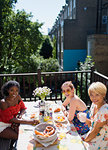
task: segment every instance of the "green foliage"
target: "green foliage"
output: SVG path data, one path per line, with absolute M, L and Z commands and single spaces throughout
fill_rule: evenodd
M 58 63 L 56 59 L 52 59 L 52 49 L 53 49 L 50 41 L 48 36 L 46 36 L 43 45 L 42 44 L 43 40 L 43 36 L 40 31 L 39 29 L 41 28 L 43 24 L 42 23 L 34 22 L 31 21 L 32 17 L 33 17 L 31 13 L 27 14 L 24 10 L 22 11 L 17 10 L 17 12 L 16 13 L 12 11 L 12 9 L 17 1 L 18 0 L 0 0 L 0 50 L 0 72 L 3 73 L 24 73 L 37 72 L 38 67 L 39 69 L 40 67 L 42 71 L 58 71 Z M 41 44 L 44 50 L 41 54 L 45 56 L 43 57 L 39 55 L 39 51 Z M 44 58 L 49 58 L 47 59 L 44 60 Z
M 4 34 L 2 34 L 2 41 L 3 49 L 1 61 L 2 66 L 4 66 L 4 71 L 2 72 L 15 73 L 14 69 L 15 70 L 17 70 L 17 66 L 19 66 L 19 68 L 23 68 L 24 65 L 28 63 L 29 58 L 31 55 L 36 53 L 41 43 L 43 38 L 41 32 L 40 34 L 39 28 L 43 25 L 36 22 L 31 22 L 32 15 L 30 14 L 26 14 L 26 12 L 24 11 L 17 11 L 17 13 L 12 12 L 10 16 L 7 17 L 4 23 Z
M 4 71 L 4 60 L 2 60 L 5 55 L 3 46 L 4 46 L 3 39 L 4 34 L 5 30 L 4 32 L 4 27 L 6 20 L 11 13 L 12 12 L 12 8 L 17 1 L 18 0 L 0 0 L 0 71 L 1 73 L 3 69 Z
M 59 64 L 57 60 L 57 59 L 50 58 L 48 59 L 44 59 L 41 65 L 41 70 L 44 72 L 54 72 L 59 70 Z
M 81 91 L 82 89 L 82 95 L 84 101 L 85 96 L 85 92 L 87 92 L 86 85 L 86 73 L 83 73 L 82 78 L 83 80 L 81 84 L 81 73 L 79 73 L 78 76 L 78 83 L 79 81 L 78 90 L 78 95 L 81 96 L 80 90 Z M 90 70 L 91 70 L 91 69 L 94 65 L 94 64 L 93 60 L 91 56 L 87 56 L 87 57 L 84 63 L 82 62 L 80 62 L 79 70 L 81 71 Z M 91 73 L 87 73 L 87 84 L 89 87 L 90 83 L 90 77 Z M 82 88 L 81 86 L 82 83 Z
M 52 52 L 53 48 L 49 39 L 50 38 L 46 38 L 42 45 L 42 48 L 40 50 L 40 55 L 43 56 L 44 59 L 46 59 L 50 57 L 52 57 Z
M 87 57 L 84 63 L 82 62 L 80 62 L 79 70 L 83 71 L 87 70 L 91 70 L 91 67 L 95 66 L 94 65 L 94 64 L 93 60 L 91 56 L 87 56 Z
M 39 54 L 33 55 L 35 54 L 31 55 L 27 62 L 24 62 L 23 66 L 18 67 L 20 66 L 18 65 L 15 71 L 17 73 L 22 73 L 20 72 L 24 73 L 37 72 L 39 68 L 40 69 L 41 69 L 42 72 L 51 72 L 58 71 L 59 67 L 58 61 L 57 60 L 52 58 L 46 59 L 45 59 L 41 56 Z
M 79 62 L 79 70 L 78 68 L 79 71 L 92 70 L 90 69 L 94 66 L 95 62 L 94 64 L 93 60 L 91 56 L 87 56 L 87 57 L 84 62 Z M 84 72 L 83 77 L 83 81 L 85 84 L 86 77 Z M 90 73 L 88 73 L 88 85 L 90 82 Z M 81 74 L 78 74 L 78 78 L 81 79 Z

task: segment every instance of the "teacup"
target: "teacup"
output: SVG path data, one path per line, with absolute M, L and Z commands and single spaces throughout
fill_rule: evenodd
M 86 118 L 87 114 L 82 112 L 79 112 L 78 114 L 78 118 L 80 121 L 81 122 L 86 122 Z

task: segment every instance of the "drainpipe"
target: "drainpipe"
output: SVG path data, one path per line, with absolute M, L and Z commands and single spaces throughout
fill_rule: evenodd
M 100 17 L 99 21 L 99 25 L 100 29 L 99 27 L 99 33 L 101 33 L 102 23 L 102 0 L 100 0 L 100 10 L 99 11 L 100 15 L 99 13 Z
M 97 0 L 97 11 L 96 24 L 96 32 L 97 34 L 101 33 L 102 19 L 102 0 Z
M 96 34 L 98 34 L 98 18 L 99 18 L 98 14 L 99 8 L 99 0 L 97 0 L 97 10 L 96 23 Z

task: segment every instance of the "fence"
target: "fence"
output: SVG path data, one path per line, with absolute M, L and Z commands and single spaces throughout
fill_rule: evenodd
M 32 73 L 14 74 L 0 74 L 0 88 L 1 90 L 1 86 L 7 81 L 11 80 L 15 80 L 19 82 L 20 84 L 21 89 L 20 91 L 21 97 L 22 97 L 24 101 L 35 101 L 40 98 L 36 97 L 32 97 L 34 96 L 32 94 L 34 89 L 38 87 L 47 86 L 50 88 L 51 88 L 52 92 L 49 97 L 46 97 L 46 100 L 63 100 L 64 97 L 63 96 L 61 90 L 61 86 L 63 82 L 68 81 L 72 81 L 74 85 L 76 90 L 75 91 L 86 104 L 90 104 L 90 101 L 88 95 L 88 86 L 94 81 L 100 81 L 104 83 L 107 87 L 108 89 L 108 77 L 105 76 L 93 70 L 82 71 L 78 71 L 54 72 L 42 72 L 39 69 L 37 73 Z M 0 98 L 2 98 L 2 95 L 0 95 Z

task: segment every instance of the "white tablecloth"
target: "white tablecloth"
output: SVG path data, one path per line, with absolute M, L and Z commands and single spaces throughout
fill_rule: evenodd
M 79 135 L 75 129 L 74 125 L 72 124 L 70 124 L 70 128 L 71 130 L 67 133 L 63 133 L 63 131 L 60 133 L 58 133 L 58 141 L 56 145 L 45 147 L 47 148 L 43 147 L 35 147 L 35 143 L 33 139 L 33 134 L 34 126 L 30 125 L 20 125 L 20 130 L 17 146 L 17 150 L 86 150 L 81 139 Z M 27 114 L 29 114 L 36 113 L 38 117 L 39 112 L 39 108 L 37 107 L 38 103 L 34 102 L 25 102 L 25 104 L 27 108 Z

